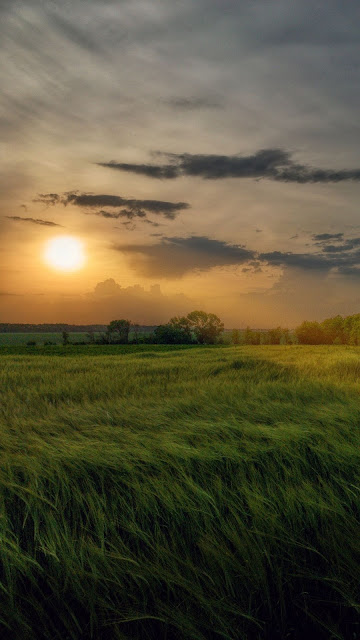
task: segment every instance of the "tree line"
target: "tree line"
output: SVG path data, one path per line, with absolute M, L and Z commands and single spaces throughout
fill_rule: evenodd
M 360 314 L 355 314 L 344 317 L 340 315 L 326 319 L 321 322 L 313 321 L 304 321 L 292 331 L 279 327 L 266 331 L 256 331 L 252 330 L 248 327 L 242 334 L 237 330 L 233 330 L 232 342 L 236 344 L 304 344 L 315 345 L 319 344 L 330 345 L 360 345 Z
M 220 337 L 224 330 L 224 324 L 217 315 L 199 310 L 191 311 L 187 316 L 176 316 L 170 319 L 168 323 L 159 325 L 151 332 L 145 334 L 141 333 L 141 326 L 124 319 L 114 320 L 110 322 L 105 331 L 96 336 L 95 332 L 90 331 L 87 334 L 88 341 L 95 344 L 116 344 L 139 343 L 162 344 L 214 344 L 219 341 Z M 69 344 L 69 333 L 66 331 L 62 331 L 63 344 Z M 130 330 L 133 338 L 129 340 Z
M 326 319 L 322 322 L 310 321 L 305 321 L 299 326 L 295 330 L 298 342 L 302 344 L 337 344 L 360 345 L 360 314 L 355 314 L 344 317 L 340 315 Z
M 103 331 L 106 329 L 106 325 L 101 324 L 85 325 L 71 324 L 57 323 L 53 324 L 49 323 L 36 324 L 22 323 L 0 323 L 0 333 L 53 333 L 65 331 L 75 333 L 83 333 L 89 331 Z
M 199 310 L 194 310 L 186 316 L 175 316 L 166 323 L 155 327 L 143 327 L 126 319 L 113 320 L 107 325 L 85 325 L 80 328 L 87 330 L 86 341 L 71 343 L 76 344 L 137 344 L 141 343 L 158 344 L 208 344 L 225 343 L 253 345 L 300 344 L 315 345 L 319 344 L 360 345 L 360 314 L 351 315 L 346 317 L 340 315 L 320 321 L 304 321 L 292 331 L 280 326 L 267 330 L 253 330 L 248 327 L 244 330 L 235 329 L 231 332 L 224 334 L 224 324 L 217 315 Z M 0 327 L 6 327 L 5 332 L 11 327 L 41 327 L 41 333 L 45 327 L 54 331 L 54 327 L 58 327 L 62 332 L 62 340 L 64 345 L 70 344 L 70 331 L 79 330 L 80 325 L 20 325 L 2 324 Z M 33 340 L 30 344 L 36 344 Z

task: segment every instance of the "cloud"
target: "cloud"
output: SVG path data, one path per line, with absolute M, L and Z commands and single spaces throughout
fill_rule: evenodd
M 339 267 L 339 273 L 346 276 L 354 277 L 358 278 L 360 275 L 360 266 L 358 267 L 346 266 L 343 266 Z
M 316 234 L 312 235 L 313 240 L 319 243 L 322 242 L 326 242 L 330 240 L 335 241 L 341 241 L 345 235 L 342 233 L 331 234 L 327 233 L 323 233 L 321 234 Z
M 167 322 L 173 315 L 183 315 L 200 306 L 202 301 L 192 299 L 182 293 L 163 294 L 158 283 L 153 284 L 147 289 L 139 285 L 124 287 L 111 278 L 98 282 L 93 291 L 78 295 L 59 295 L 52 293 L 36 296 L 32 295 L 16 296 L 4 292 L 2 300 L 2 312 L 8 322 L 39 323 L 107 324 L 112 320 L 118 318 L 126 318 L 142 325 L 157 325 L 163 322 Z
M 238 296 L 234 295 L 229 307 L 228 313 L 221 315 L 227 323 L 227 314 L 230 318 L 234 308 L 242 310 L 239 316 L 239 327 L 248 324 L 253 327 L 268 328 L 279 324 L 283 326 L 294 327 L 305 319 L 311 320 L 315 319 L 320 320 L 340 314 L 344 315 L 357 312 L 359 307 L 358 282 L 348 277 L 329 278 L 327 271 L 305 271 L 298 269 L 286 269 L 277 281 L 266 291 L 250 292 Z
M 61 227 L 63 226 L 59 224 L 51 221 L 40 219 L 36 219 L 29 217 L 24 218 L 19 216 L 4 216 L 8 219 L 14 220 L 17 221 L 28 222 L 39 225 L 53 227 Z
M 204 271 L 217 267 L 244 264 L 255 257 L 255 252 L 240 246 L 232 245 L 222 241 L 210 239 L 203 236 L 191 236 L 186 238 L 178 237 L 164 237 L 159 243 L 151 245 L 116 245 L 114 248 L 128 256 L 131 264 L 137 272 L 147 277 L 178 278 L 191 271 L 197 270 Z
M 62 198 L 61 195 L 54 193 L 48 193 L 46 194 L 38 194 L 38 198 L 34 199 L 33 202 L 40 203 L 42 203 L 48 206 L 53 206 L 62 202 Z
M 97 283 L 94 290 L 94 295 L 99 296 L 111 296 L 118 295 L 121 291 L 121 286 L 115 282 L 115 280 L 111 278 L 107 279 L 107 280 Z
M 258 254 L 259 260 L 266 262 L 271 265 L 276 266 L 285 266 L 304 269 L 306 270 L 310 269 L 315 270 L 325 270 L 327 271 L 336 266 L 338 266 L 334 260 L 317 253 L 310 253 L 298 254 L 290 252 L 273 251 L 271 252 Z
M 340 274 L 353 276 L 360 274 L 360 238 L 347 239 L 342 245 L 325 245 L 321 247 L 321 253 L 297 253 L 276 251 L 258 254 L 258 259 L 274 266 L 290 267 L 307 271 L 310 270 L 327 272 L 333 270 Z
M 16 294 L 11 292 L 1 291 L 0 292 L 0 297 L 16 296 L 16 297 L 20 296 L 20 294 Z
M 344 242 L 343 244 L 339 245 L 325 245 L 322 247 L 322 251 L 328 253 L 338 253 L 351 251 L 355 248 L 359 246 L 360 246 L 360 238 L 352 238 L 354 239 L 349 239 Z
M 345 239 L 343 233 L 329 234 L 331 233 L 325 233 L 321 234 L 315 234 L 311 237 L 314 241 L 315 246 L 320 246 L 323 253 L 330 254 L 336 253 L 339 254 L 345 254 L 352 251 L 360 246 L 360 237 Z M 335 242 L 336 244 L 332 244 Z
M 143 200 L 134 199 L 108 194 L 96 194 L 72 192 L 68 192 L 63 194 L 38 194 L 38 197 L 33 201 L 42 203 L 48 206 L 52 206 L 62 204 L 66 206 L 70 204 L 85 209 L 90 209 L 93 214 L 108 218 L 117 219 L 123 217 L 130 219 L 136 218 L 146 218 L 148 213 L 161 216 L 169 220 L 173 220 L 182 211 L 187 209 L 191 206 L 185 202 L 173 202 L 158 200 L 147 199 Z M 118 207 L 124 207 L 116 212 L 107 211 L 106 208 L 112 209 Z M 92 209 L 102 207 L 99 211 L 94 212 Z
M 360 181 L 360 169 L 341 169 L 337 170 L 318 168 L 293 162 L 290 152 L 277 148 L 271 148 L 260 150 L 249 156 L 235 155 L 193 154 L 186 153 L 180 154 L 166 153 L 158 154 L 168 159 L 168 163 L 159 165 L 149 164 L 134 164 L 117 162 L 113 161 L 96 163 L 100 166 L 161 179 L 173 179 L 182 176 L 192 176 L 210 180 L 230 178 L 264 178 L 282 182 L 292 182 L 300 184 L 313 183 L 334 183 L 346 181 Z
M 202 97 L 174 97 L 163 101 L 164 103 L 177 110 L 191 111 L 201 109 L 217 109 L 221 108 L 221 104 L 216 100 L 210 98 Z
M 90 212 L 95 215 L 103 217 L 109 219 L 114 219 L 125 218 L 131 220 L 136 217 L 139 218 L 146 218 L 146 212 L 142 209 L 135 209 L 125 208 L 116 212 L 110 212 L 105 210 L 101 210 L 94 212 Z
M 107 322 L 115 318 L 128 318 L 133 321 L 142 324 L 156 324 L 167 321 L 170 317 L 178 314 L 182 315 L 187 313 L 196 306 L 195 302 L 182 293 L 166 295 L 162 293 L 160 285 L 156 283 L 151 285 L 148 290 L 138 284 L 124 288 L 111 277 L 95 285 L 94 291 L 85 295 L 80 306 L 89 309 L 89 317 L 100 317 Z M 90 312 L 92 308 L 92 316 Z
M 177 178 L 180 174 L 179 168 L 172 165 L 161 165 L 139 164 L 120 163 L 113 161 L 108 162 L 97 163 L 98 166 L 120 170 L 146 176 L 148 177 L 162 179 L 170 179 Z
M 330 272 L 353 275 L 360 274 L 360 238 L 349 239 L 337 248 L 322 247 L 321 252 L 295 253 L 276 250 L 262 253 L 242 246 L 236 245 L 202 236 L 192 236 L 188 237 L 164 237 L 155 244 L 127 244 L 115 245 L 114 249 L 120 251 L 128 257 L 131 267 L 139 274 L 146 277 L 179 278 L 192 271 L 207 271 L 215 267 L 234 266 L 243 265 L 243 271 L 250 270 L 255 273 L 259 273 L 264 265 L 283 268 L 326 273 Z

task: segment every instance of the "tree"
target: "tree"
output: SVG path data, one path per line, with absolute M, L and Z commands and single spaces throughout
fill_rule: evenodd
M 169 323 L 163 325 L 159 325 L 154 332 L 155 343 L 160 344 L 188 344 L 192 342 L 191 333 L 185 330 L 181 326 L 177 326 L 169 322 Z
M 247 326 L 244 332 L 243 338 L 244 342 L 244 344 L 251 345 L 255 345 L 260 344 L 261 340 L 261 332 L 251 330 L 249 326 Z
M 65 330 L 62 331 L 62 336 L 63 346 L 65 346 L 69 344 L 69 333 Z
M 340 315 L 325 320 L 320 324 L 324 334 L 324 342 L 327 344 L 342 344 L 346 342 L 346 339 L 344 331 L 344 318 Z
M 128 343 L 129 331 L 130 331 L 131 323 L 129 320 L 121 319 L 119 320 L 115 320 L 111 321 L 107 328 L 107 337 L 109 343 L 113 342 L 120 343 Z
M 189 344 L 193 342 L 193 337 L 192 335 L 190 322 L 187 317 L 183 316 L 175 316 L 168 321 L 167 325 L 170 329 L 177 333 L 179 339 L 181 343 Z
M 300 344 L 325 344 L 325 339 L 324 332 L 321 326 L 318 322 L 314 321 L 305 321 L 295 329 L 295 333 Z
M 133 342 L 138 343 L 139 341 L 139 333 L 140 325 L 136 323 L 135 323 L 131 325 L 131 327 L 133 331 L 134 335 L 133 340 Z
M 231 340 L 232 344 L 237 345 L 241 344 L 240 343 L 240 331 L 237 329 L 233 329 L 232 332 L 231 336 Z
M 276 328 L 268 330 L 267 335 L 268 333 L 268 344 L 273 344 L 271 345 L 280 344 L 280 340 L 282 335 L 282 328 L 280 327 L 276 327 Z
M 198 342 L 201 344 L 214 344 L 224 329 L 224 325 L 221 321 L 219 317 L 214 314 L 198 310 L 195 310 L 187 315 L 186 319 L 189 323 L 190 328 L 194 333 Z

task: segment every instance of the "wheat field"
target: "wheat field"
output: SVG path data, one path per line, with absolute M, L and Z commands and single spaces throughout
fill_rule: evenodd
M 141 346 L 125 347 L 48 347 L 26 353 L 26 348 L 0 348 L 0 637 L 13 640 L 79 640 L 83 638 L 110 640 L 254 640 L 360 638 L 360 351 L 355 347 L 258 346 L 176 347 Z

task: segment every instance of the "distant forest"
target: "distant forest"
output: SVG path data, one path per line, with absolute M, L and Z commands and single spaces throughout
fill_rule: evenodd
M 280 326 L 267 330 L 260 329 L 254 330 L 249 327 L 242 329 L 224 330 L 224 325 L 217 316 L 200 311 L 193 311 L 185 317 L 171 318 L 168 323 L 157 326 L 141 326 L 126 320 L 114 320 L 108 325 L 92 324 L 94 325 L 56 324 L 24 324 L 0 323 L 0 333 L 62 333 L 64 344 L 81 343 L 70 339 L 73 333 L 86 334 L 86 342 L 82 340 L 81 344 L 91 343 L 96 344 L 141 343 L 163 344 L 190 343 L 211 344 L 222 343 L 262 345 L 271 344 L 304 344 L 315 345 L 324 344 L 360 345 L 360 314 L 351 315 L 346 317 L 339 315 L 320 322 L 314 321 L 304 321 L 299 326 L 292 330 Z
M 279 327 L 265 331 L 255 331 L 248 328 L 241 334 L 234 329 L 232 342 L 246 344 L 300 344 L 317 345 L 324 344 L 328 345 L 332 344 L 337 345 L 360 345 L 360 314 L 356 314 L 345 317 L 338 315 L 320 322 L 314 321 L 304 321 L 292 331 Z
M 0 333 L 55 333 L 65 331 L 73 333 L 98 332 L 107 331 L 107 325 L 96 324 L 88 325 L 67 324 L 61 323 L 49 324 L 26 324 L 18 323 L 14 324 L 10 323 L 0 323 Z M 153 332 L 157 325 L 150 325 L 148 326 L 142 326 L 141 330 L 145 332 Z

